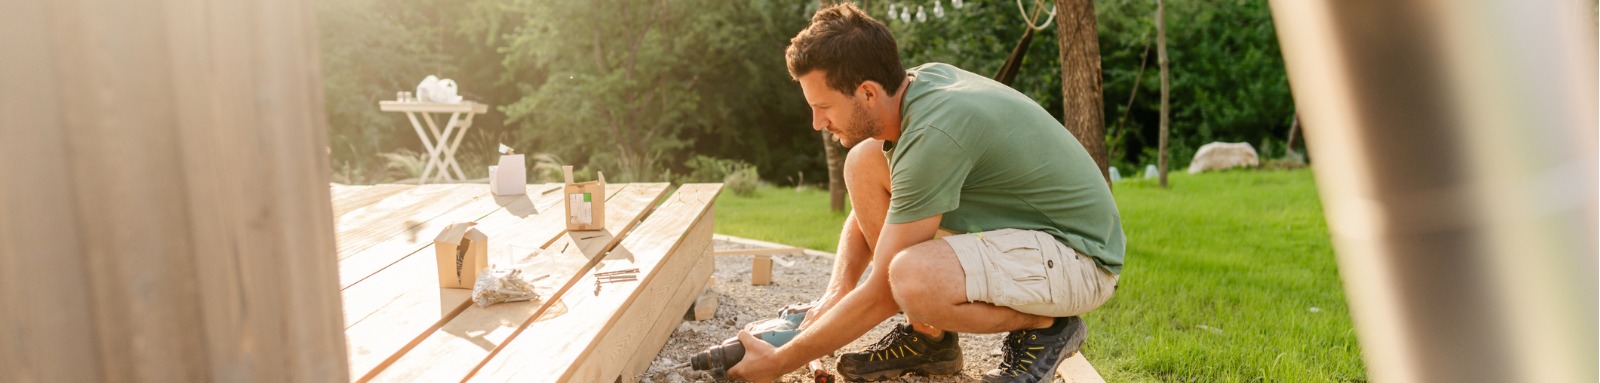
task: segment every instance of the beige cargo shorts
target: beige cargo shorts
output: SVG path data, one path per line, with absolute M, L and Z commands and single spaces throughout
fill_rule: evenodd
M 1098 266 L 1092 257 L 1080 254 L 1045 232 L 1014 229 L 1002 229 L 991 231 L 943 237 L 956 253 L 965 274 L 967 301 L 986 302 L 1014 309 L 1023 313 L 1054 317 L 1077 316 L 1088 312 L 1107 302 L 1114 292 L 1118 277 Z

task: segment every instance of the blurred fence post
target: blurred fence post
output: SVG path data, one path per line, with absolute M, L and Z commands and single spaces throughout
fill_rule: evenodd
M 0 18 L 0 49 L 6 56 L 0 71 L 0 189 L 0 382 L 144 381 L 149 382 L 248 381 L 342 382 L 347 380 L 328 183 L 329 169 L 315 18 L 310 0 L 215 2 L 200 0 L 62 0 L 8 2 Z
M 1309 126 L 1305 140 L 1317 163 L 1313 165 L 1371 382 L 1596 382 L 1597 298 L 1596 13 L 1592 2 L 1495 0 L 1472 2 L 1362 0 L 1271 0 L 1271 7 L 1298 110 Z

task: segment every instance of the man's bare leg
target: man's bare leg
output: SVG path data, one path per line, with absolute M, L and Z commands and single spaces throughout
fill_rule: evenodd
M 895 299 L 907 317 L 953 331 L 972 333 L 996 333 L 1049 327 L 1053 322 L 1053 318 L 1018 312 L 1013 309 L 982 302 L 968 302 L 966 298 L 966 281 L 965 274 L 953 249 L 943 240 L 932 240 L 910 247 L 896 256 L 891 264 L 889 277 Z
M 841 252 L 845 250 L 844 240 L 860 234 L 868 248 L 868 256 L 864 259 L 871 260 L 880 234 L 885 224 L 891 196 L 890 173 L 886 158 L 882 150 L 883 142 L 878 140 L 867 140 L 852 147 L 847 155 L 845 166 L 845 180 L 853 208 L 841 236 Z M 908 314 L 908 320 L 915 330 L 928 336 L 935 341 L 942 339 L 943 331 L 920 321 L 914 320 Z M 836 261 L 835 271 L 836 279 L 840 274 L 840 262 Z M 860 277 L 860 272 L 845 276 Z

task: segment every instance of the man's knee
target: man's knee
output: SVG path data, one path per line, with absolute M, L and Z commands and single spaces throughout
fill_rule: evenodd
M 887 160 L 882 151 L 883 141 L 873 139 L 864 141 L 849 149 L 845 160 L 844 173 L 847 186 L 861 185 L 867 182 L 881 183 L 887 179 L 888 171 Z
M 923 243 L 912 247 L 896 255 L 888 268 L 891 290 L 896 302 L 908 316 L 922 316 L 933 304 L 945 300 L 935 296 L 939 293 L 935 283 L 940 283 L 944 277 L 938 275 L 938 258 L 930 254 L 932 243 Z

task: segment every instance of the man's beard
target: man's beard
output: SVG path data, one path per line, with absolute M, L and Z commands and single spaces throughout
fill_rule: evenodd
M 877 135 L 881 133 L 882 127 L 866 112 L 865 107 L 857 103 L 852 103 L 851 120 L 854 122 L 849 126 L 841 126 L 840 131 L 834 132 L 835 137 L 840 141 L 842 145 L 848 148 Z

